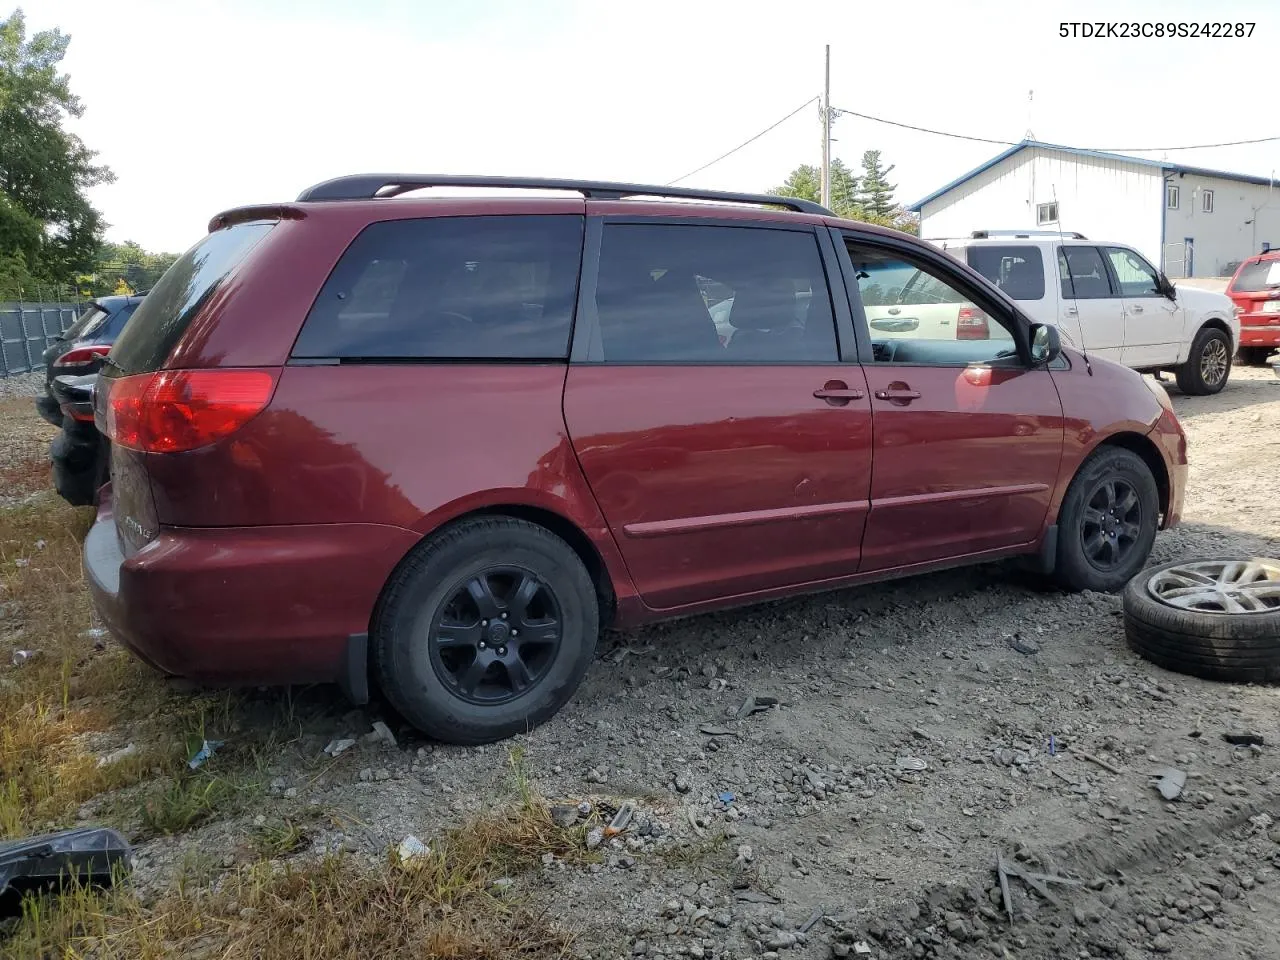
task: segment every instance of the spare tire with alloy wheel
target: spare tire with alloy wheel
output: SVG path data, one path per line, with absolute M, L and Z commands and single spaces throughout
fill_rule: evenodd
M 444 742 L 468 745 L 488 743 L 528 731 L 554 715 L 573 695 L 593 659 L 599 630 L 598 600 L 594 582 L 579 557 L 566 542 L 541 526 L 504 516 L 464 520 L 427 540 L 405 560 L 388 585 L 376 611 L 370 640 L 374 674 L 386 698 L 413 726 Z
M 1168 563 L 1144 570 L 1127 585 L 1123 598 L 1125 630 L 1129 645 L 1143 657 L 1164 668 L 1204 679 L 1249 682 L 1280 680 L 1280 560 L 1256 559 L 1206 559 Z
M 1186 362 L 1176 369 L 1175 373 L 1177 385 L 1183 393 L 1191 395 L 1209 395 L 1219 393 L 1227 382 L 1230 373 L 1232 357 L 1228 335 L 1220 329 L 1213 327 L 1204 327 L 1197 334 L 1192 344 Z

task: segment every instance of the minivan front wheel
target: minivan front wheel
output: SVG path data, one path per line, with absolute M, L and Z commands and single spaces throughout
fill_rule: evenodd
M 1068 590 L 1119 591 L 1143 566 L 1151 552 L 1158 524 L 1159 493 L 1150 469 L 1141 456 L 1121 447 L 1104 446 L 1086 460 L 1070 485 L 1059 513 L 1056 579 Z
M 462 522 L 425 542 L 397 571 L 375 614 L 371 641 L 375 675 L 390 703 L 423 732 L 446 743 L 477 744 L 496 741 L 533 728 L 551 717 L 573 696 L 593 658 L 600 625 L 596 589 L 582 561 L 564 541 L 536 524 L 508 518 L 479 518 Z

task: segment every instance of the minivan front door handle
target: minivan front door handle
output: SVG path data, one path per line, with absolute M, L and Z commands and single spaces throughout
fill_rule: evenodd
M 864 393 L 861 389 L 849 388 L 846 382 L 838 380 L 831 380 L 826 382 L 822 388 L 814 391 L 813 397 L 824 400 L 829 404 L 835 406 L 842 406 L 853 400 L 863 399 Z
M 910 389 L 905 383 L 897 383 L 884 390 L 875 391 L 875 398 L 885 400 L 898 404 L 907 404 L 921 397 L 921 392 Z

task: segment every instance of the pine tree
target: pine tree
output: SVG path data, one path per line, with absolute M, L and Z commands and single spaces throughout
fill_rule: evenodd
M 881 167 L 880 150 L 868 150 L 863 154 L 862 163 L 864 173 L 861 178 L 858 199 L 859 205 L 877 218 L 889 218 L 896 212 L 896 206 L 893 197 L 896 186 L 888 183 L 888 176 L 895 167 L 891 165 L 885 169 Z

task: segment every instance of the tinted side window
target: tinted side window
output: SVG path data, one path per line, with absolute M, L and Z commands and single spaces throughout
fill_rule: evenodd
M 1065 246 L 1059 248 L 1058 259 L 1061 282 L 1061 295 L 1063 299 L 1102 299 L 1112 297 L 1113 293 L 1110 280 L 1101 255 L 1097 248 L 1084 246 Z
M 426 218 L 381 222 L 370 225 L 353 241 L 325 283 L 304 324 L 293 352 L 294 357 L 453 359 L 566 359 L 582 251 L 583 217 L 561 215 Z
M 1161 296 L 1156 272 L 1146 261 L 1133 251 L 1123 248 L 1107 247 L 1106 251 L 1115 271 L 1123 297 L 1144 297 Z
M 914 363 L 949 366 L 1017 357 L 1016 341 L 1007 319 L 989 314 L 932 264 L 907 258 L 899 252 L 850 240 L 846 243 L 869 332 L 874 361 L 886 363 Z
M 237 224 L 210 233 L 175 262 L 141 303 L 111 351 L 112 364 L 125 373 L 149 372 L 160 369 L 201 307 L 224 280 L 274 226 L 274 222 L 257 221 Z
M 647 224 L 605 224 L 596 299 L 605 362 L 697 361 L 725 363 L 754 362 L 836 362 L 838 357 L 831 304 L 817 241 L 811 232 L 739 227 Z
M 971 246 L 966 249 L 968 264 L 1015 300 L 1031 301 L 1043 299 L 1045 293 L 1044 262 L 1039 246 Z

